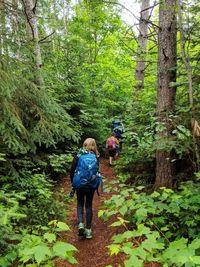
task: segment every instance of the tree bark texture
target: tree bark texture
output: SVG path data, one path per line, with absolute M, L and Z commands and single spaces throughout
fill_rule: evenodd
M 8 56 L 8 46 L 7 37 L 6 20 L 6 11 L 5 2 L 1 1 L 3 2 L 0 2 L 0 25 L 1 23 L 0 32 L 0 55 L 3 55 Z
M 64 32 L 67 36 L 68 32 L 68 27 L 69 11 L 69 0 L 63 0 L 63 18 L 64 28 Z
M 41 72 L 42 62 L 41 51 L 40 47 L 38 30 L 36 12 L 36 7 L 32 0 L 23 0 L 24 9 L 26 17 L 32 33 L 32 37 L 34 45 L 35 58 L 36 72 L 36 81 L 39 86 L 42 86 L 44 82 L 43 81 L 43 80 Z
M 189 56 L 185 50 L 185 40 L 184 35 L 183 20 L 181 7 L 183 6 L 182 0 L 178 0 L 178 16 L 180 39 L 180 47 L 182 59 L 186 69 L 188 82 L 188 88 L 189 102 L 191 110 L 191 127 L 193 130 L 193 126 L 195 119 L 195 115 L 193 91 L 193 75 L 192 66 L 190 62 Z M 199 171 L 200 169 L 200 157 L 198 145 L 198 141 L 197 141 L 195 133 L 193 131 L 193 144 L 196 160 L 195 167 L 195 171 Z
M 20 50 L 21 44 L 20 35 L 19 31 L 20 33 L 20 23 L 19 14 L 16 12 L 17 13 L 13 14 L 12 19 L 12 23 L 13 33 L 15 37 L 16 47 L 16 57 L 19 61 L 20 57 Z M 17 0 L 12 0 L 12 4 L 15 10 L 17 10 L 19 5 L 19 1 Z
M 143 88 L 144 88 L 144 78 L 145 62 L 145 58 L 147 42 L 148 28 L 149 10 L 150 5 L 150 1 L 148 0 L 142 0 L 140 16 L 139 27 L 138 46 L 138 54 L 136 68 L 136 84 L 135 88 L 136 92 Z
M 170 84 L 176 81 L 176 37 L 177 33 L 176 4 L 176 0 L 162 0 L 159 9 L 159 22 L 158 45 L 158 77 L 157 100 L 157 111 L 158 121 L 165 129 L 158 133 L 161 142 L 170 140 L 172 129 L 172 123 L 170 117 L 173 113 L 175 104 L 176 88 Z M 157 188 L 161 186 L 171 187 L 172 183 L 173 173 L 173 166 L 172 159 L 173 151 L 166 148 L 158 148 L 156 152 L 156 176 L 155 187 Z

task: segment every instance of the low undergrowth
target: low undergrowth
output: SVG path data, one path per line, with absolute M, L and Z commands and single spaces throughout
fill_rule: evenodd
M 50 162 L 40 160 L 34 161 L 27 157 L 19 160 L 17 159 L 12 160 L 12 164 L 6 159 L 4 155 L 0 155 L 0 160 L 5 162 L 5 171 L 10 165 L 10 171 L 5 175 L 0 177 L 0 237 L 0 266 L 4 267 L 11 266 L 16 267 L 25 266 L 29 267 L 44 266 L 54 266 L 54 258 L 59 257 L 67 260 L 71 263 L 76 263 L 73 253 L 77 250 L 74 246 L 66 242 L 62 242 L 61 235 L 61 231 L 69 231 L 69 226 L 62 222 L 66 217 L 66 205 L 68 200 L 65 195 L 63 189 L 55 191 L 56 181 L 51 179 L 53 170 L 57 174 L 56 179 L 59 174 L 65 175 L 70 162 L 71 155 L 57 155 L 53 154 L 50 158 Z M 50 163 L 52 167 L 51 173 L 47 167 Z M 64 165 L 64 159 L 67 163 Z
M 126 259 L 124 263 L 126 267 L 132 266 L 137 267 L 145 266 L 145 263 L 152 262 L 156 262 L 164 267 L 173 266 L 186 266 L 184 267 L 200 266 L 200 185 L 198 178 L 200 178 L 199 172 L 197 175 L 197 182 L 188 181 L 180 185 L 179 191 L 174 191 L 170 189 L 163 188 L 150 194 L 146 194 L 143 187 L 131 188 L 123 184 L 117 184 L 116 193 L 109 200 L 105 202 L 105 209 L 99 212 L 99 216 L 107 220 L 113 215 L 117 215 L 118 220 L 111 225 L 113 227 L 124 226 L 124 231 L 120 234 L 114 235 L 112 244 L 108 246 L 110 255 L 121 253 L 126 253 Z

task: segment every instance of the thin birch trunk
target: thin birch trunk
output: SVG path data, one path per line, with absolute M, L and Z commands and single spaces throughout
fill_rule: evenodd
M 64 6 L 63 10 L 63 14 L 64 30 L 64 31 L 67 36 L 68 31 L 68 27 L 69 11 L 69 0 L 63 0 L 63 8 Z
M 179 24 L 180 40 L 180 46 L 182 59 L 186 69 L 188 82 L 188 88 L 189 102 L 191 110 L 191 126 L 193 129 L 193 126 L 195 119 L 194 103 L 193 96 L 193 83 L 192 66 L 191 66 L 189 58 L 185 50 L 185 42 L 184 37 L 183 22 L 181 8 L 182 4 L 182 0 L 178 0 L 178 15 L 179 21 L 178 19 Z M 196 139 L 195 132 L 193 132 L 193 143 L 196 159 L 196 171 L 199 171 L 200 169 L 200 158 L 197 141 Z
M 142 0 L 140 16 L 139 27 L 138 45 L 138 49 L 137 53 L 138 53 L 136 68 L 136 83 L 135 90 L 136 92 L 144 88 L 144 79 L 145 61 L 145 57 L 147 42 L 148 26 L 148 22 L 150 11 L 149 13 L 150 1 L 148 0 Z
M 13 30 L 15 35 L 16 45 L 17 46 L 16 53 L 16 57 L 19 61 L 20 57 L 20 52 L 21 42 L 19 33 L 20 31 L 19 27 L 20 23 L 18 14 L 17 11 L 13 16 Z M 19 4 L 19 1 L 17 0 L 13 0 L 13 7 L 14 5 L 16 12 L 17 10 Z
M 0 54 L 3 55 L 8 56 L 8 49 L 7 38 L 6 21 L 6 9 L 5 4 L 6 3 L 2 2 L 0 4 L 0 25 L 1 23 L 0 32 L 0 36 L 1 34 L 0 39 L 1 37 L 0 44 Z
M 44 83 L 41 71 L 42 63 L 41 51 L 40 47 L 38 30 L 36 12 L 35 7 L 32 0 L 23 0 L 25 14 L 30 28 L 31 29 L 32 37 L 34 45 L 35 58 L 36 74 L 36 81 L 39 86 L 42 86 Z

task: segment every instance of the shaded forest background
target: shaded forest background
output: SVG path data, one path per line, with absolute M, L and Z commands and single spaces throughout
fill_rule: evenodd
M 157 2 L 141 1 L 141 13 L 135 28 L 122 21 L 121 12 L 124 7 L 117 1 L 80 1 L 76 4 L 61 0 L 43 0 L 39 1 L 25 0 L 0 0 L 0 7 L 0 135 L 0 182 L 0 236 L 4 237 L 0 241 L 0 265 L 5 266 L 37 266 L 45 261 L 52 263 L 55 256 L 63 256 L 63 249 L 67 259 L 73 263 L 75 260 L 72 255 L 75 249 L 72 245 L 56 240 L 57 232 L 68 229 L 67 225 L 61 222 L 66 217 L 65 210 L 67 199 L 62 191 L 54 193 L 54 188 L 68 171 L 73 155 L 86 137 L 91 137 L 96 139 L 101 155 L 105 156 L 105 142 L 111 131 L 111 122 L 113 118 L 120 118 L 125 126 L 123 150 L 116 165 L 119 181 L 131 187 L 141 185 L 149 192 L 162 186 L 178 189 L 180 183 L 190 181 L 186 187 L 191 197 L 193 191 L 196 198 L 189 202 L 187 207 L 194 205 L 196 209 L 189 212 L 192 219 L 198 211 L 198 199 L 199 160 L 200 112 L 199 65 L 200 55 L 199 51 L 200 5 L 197 0 L 187 1 L 169 1 Z M 199 237 L 199 215 L 194 223 L 185 224 L 180 236 L 187 238 L 184 244 Z M 159 92 L 159 85 L 165 74 L 173 74 L 164 87 L 173 94 L 174 102 L 161 110 L 160 103 L 165 103 L 167 96 Z M 169 66 L 162 65 L 161 53 L 166 61 L 170 58 L 170 47 L 174 49 L 173 64 Z M 174 34 L 174 43 L 162 35 L 166 29 Z M 133 214 L 126 214 L 127 210 L 122 211 L 122 216 L 132 218 Z M 165 25 L 164 17 L 166 13 L 170 27 Z M 33 248 L 33 244 L 37 245 L 35 250 L 24 250 L 29 246 Z M 169 229 L 175 235 L 175 224 Z M 162 156 L 165 161 L 158 171 Z M 122 189 L 122 204 L 126 194 Z M 179 194 L 167 190 L 167 194 Z M 193 254 L 197 257 L 194 251 L 199 247 L 194 246 Z M 115 206 L 117 212 L 121 204 Z M 187 229 L 191 225 L 192 233 Z M 132 224 L 137 224 L 133 219 Z

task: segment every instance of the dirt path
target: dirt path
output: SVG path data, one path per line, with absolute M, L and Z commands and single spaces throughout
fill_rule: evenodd
M 112 193 L 103 193 L 99 198 L 95 192 L 95 195 L 93 205 L 93 240 L 82 240 L 78 238 L 76 224 L 77 226 L 76 205 L 76 199 L 70 203 L 69 208 L 69 212 L 67 218 L 66 223 L 71 226 L 72 231 L 67 233 L 64 239 L 74 245 L 78 250 L 75 256 L 78 262 L 80 267 L 94 267 L 92 266 L 104 267 L 110 264 L 114 267 L 118 267 L 120 263 L 123 267 L 121 256 L 113 257 L 108 256 L 108 249 L 105 247 L 111 243 L 110 238 L 120 229 L 116 228 L 110 227 L 111 221 L 105 222 L 100 218 L 98 218 L 98 212 L 102 203 L 107 199 L 111 197 Z M 115 179 L 113 171 L 108 165 L 108 160 L 102 159 L 101 162 L 101 172 L 104 177 L 106 177 L 106 183 L 107 183 Z M 56 267 L 63 267 L 78 266 L 70 264 L 66 261 L 58 259 L 56 263 Z M 69 182 L 65 180 L 64 185 L 65 191 L 69 191 Z

